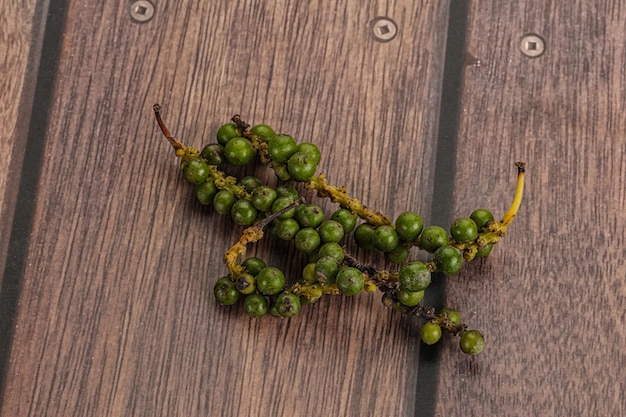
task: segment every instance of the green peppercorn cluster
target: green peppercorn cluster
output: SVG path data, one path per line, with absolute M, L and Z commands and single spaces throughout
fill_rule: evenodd
M 256 319 L 268 314 L 286 319 L 298 313 L 303 303 L 314 303 L 325 294 L 354 296 L 362 292 L 383 291 L 382 301 L 386 306 L 423 319 L 420 335 L 425 344 L 437 343 L 444 331 L 460 336 L 459 346 L 467 354 L 478 354 L 484 347 L 484 338 L 478 330 L 469 330 L 456 310 L 449 308 L 436 312 L 433 308 L 420 306 L 435 272 L 447 275 L 457 274 L 465 262 L 488 255 L 494 246 L 505 233 L 519 206 L 523 187 L 523 165 L 519 163 L 518 187 L 513 205 L 502 222 L 496 222 L 491 212 L 485 209 L 474 210 L 469 216 L 454 220 L 448 230 L 434 225 L 425 227 L 419 214 L 410 211 L 402 212 L 393 223 L 388 216 L 369 210 L 355 198 L 349 196 L 344 188 L 330 185 L 322 174 L 315 175 L 322 155 L 316 144 L 308 142 L 299 143 L 290 135 L 279 133 L 265 123 L 250 127 L 238 115 L 218 129 L 215 142 L 206 146 L 200 151 L 185 146 L 172 136 L 160 117 L 160 106 L 154 105 L 157 122 L 179 158 L 184 179 L 195 187 L 195 195 L 200 204 L 213 207 L 216 212 L 229 216 L 244 229 L 241 238 L 223 256 L 229 272 L 214 285 L 214 295 L 218 302 L 227 306 L 242 303 L 245 313 Z M 267 233 L 282 241 L 290 241 L 308 260 L 299 277 L 291 282 L 280 269 L 256 257 L 246 257 L 246 246 L 263 238 Z M 381 270 L 360 264 L 341 244 L 349 234 L 362 250 L 378 250 L 388 263 L 397 265 L 394 271 Z M 228 166 L 240 167 L 257 161 L 270 166 L 278 179 L 278 186 L 269 186 L 253 175 L 238 179 L 225 173 Z M 328 217 L 320 205 L 307 203 L 298 188 L 315 190 L 319 198 L 328 198 L 340 206 Z M 413 246 L 429 254 L 430 261 L 409 260 Z

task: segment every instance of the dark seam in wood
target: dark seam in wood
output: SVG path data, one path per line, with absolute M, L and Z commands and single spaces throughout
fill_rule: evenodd
M 49 110 L 52 100 L 64 30 L 66 15 L 66 0 L 51 0 L 48 9 L 41 12 L 43 16 L 47 16 L 40 52 L 33 103 L 30 113 L 27 138 L 24 148 L 24 160 L 21 168 L 14 215 L 0 293 L 0 372 L 0 410 L 3 404 L 6 376 L 13 338 L 17 306 L 22 287 L 24 268 L 27 259 L 32 223 L 45 148 L 44 144 L 48 123 Z
M 463 72 L 464 66 L 466 32 L 468 18 L 469 2 L 452 0 L 449 7 L 447 37 L 442 84 L 435 166 L 431 224 L 439 225 L 445 228 L 451 222 L 454 193 L 456 156 L 458 137 Z M 435 415 L 439 373 L 439 344 L 428 346 L 421 343 L 418 365 L 418 373 L 415 400 L 416 416 L 426 417 Z M 424 300 L 424 304 L 440 308 L 445 303 L 445 278 L 440 274 L 436 274 Z

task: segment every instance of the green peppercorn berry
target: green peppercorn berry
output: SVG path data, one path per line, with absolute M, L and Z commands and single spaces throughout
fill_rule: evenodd
M 263 295 L 257 294 L 251 294 L 246 296 L 244 300 L 243 307 L 245 313 L 254 318 L 259 318 L 267 314 L 269 308 L 269 304 L 267 300 Z
M 304 268 L 302 273 L 302 277 L 306 282 L 311 283 L 315 283 L 317 282 L 317 278 L 315 274 L 315 262 L 312 262 L 307 264 Z
M 268 143 L 267 148 L 268 153 L 270 158 L 273 162 L 280 163 L 286 163 L 289 159 L 297 150 L 297 144 L 294 138 L 288 135 L 278 134 L 271 138 Z
M 224 147 L 224 156 L 229 164 L 237 166 L 243 166 L 252 161 L 255 155 L 255 151 L 252 145 L 248 139 L 241 137 L 236 137 L 228 141 L 228 142 Z
M 268 234 L 272 236 L 277 237 L 276 225 L 273 221 L 272 223 L 265 227 L 265 235 L 269 235 Z
M 278 311 L 275 303 L 271 303 L 269 309 L 269 313 L 273 316 L 275 317 L 282 318 L 282 317 Z
M 459 344 L 462 351 L 467 354 L 474 355 L 479 353 L 483 350 L 485 343 L 483 335 L 477 330 L 467 330 L 461 334 L 460 340 Z
M 250 129 L 250 133 L 259 137 L 262 141 L 267 142 L 276 135 L 275 131 L 269 125 L 265 124 L 259 124 L 254 126 Z
M 198 201 L 203 205 L 209 205 L 212 203 L 213 199 L 219 190 L 216 186 L 212 181 L 206 181 L 202 183 L 195 186 L 195 194 Z
M 331 256 L 335 258 L 341 264 L 344 260 L 345 255 L 342 247 L 338 244 L 334 242 L 327 242 L 322 245 L 319 249 L 318 254 L 318 258 L 326 256 Z
M 325 256 L 318 259 L 315 263 L 315 275 L 318 281 L 324 283 L 334 283 L 337 275 L 339 271 L 339 263 L 335 257 L 329 256 Z
M 489 210 L 485 209 L 476 209 L 471 213 L 470 217 L 476 224 L 479 230 L 487 227 L 490 223 L 494 221 L 494 216 Z
M 261 270 L 267 266 L 265 262 L 261 259 L 257 257 L 249 257 L 242 262 L 242 266 L 247 270 L 250 275 L 256 276 Z
M 276 298 L 275 305 L 276 310 L 280 317 L 287 318 L 292 317 L 300 311 L 301 305 L 300 299 L 297 295 L 290 293 L 283 292 Z
M 336 283 L 339 290 L 342 294 L 351 296 L 355 295 L 359 293 L 363 290 L 364 284 L 364 277 L 363 273 L 359 270 L 352 267 L 342 266 L 339 270 L 336 276 Z
M 356 243 L 359 247 L 366 250 L 370 250 L 374 248 L 375 227 L 367 223 L 361 223 L 354 231 L 353 237 Z
M 303 142 L 298 145 L 297 150 L 298 152 L 302 152 L 308 155 L 311 159 L 315 165 L 318 165 L 321 159 L 321 153 L 319 149 L 315 144 L 308 142 Z
M 491 251 L 493 248 L 493 244 L 489 243 L 484 246 L 480 247 L 477 248 L 476 256 L 479 257 L 483 257 L 488 256 Z
M 271 209 L 271 213 L 276 213 L 281 210 L 287 207 L 293 203 L 293 200 L 289 197 L 279 197 L 274 200 Z M 284 213 L 277 217 L 282 220 L 293 217 L 295 213 L 295 208 L 293 208 L 288 210 Z
M 288 197 L 293 202 L 297 200 L 299 196 L 299 194 L 297 190 L 292 186 L 285 184 L 283 184 L 276 187 L 276 192 L 278 197 Z
M 209 167 L 207 163 L 203 159 L 199 158 L 193 158 L 186 161 L 184 165 L 183 172 L 184 179 L 188 182 L 195 185 L 200 184 L 206 181 L 210 174 Z
M 235 203 L 236 198 L 232 192 L 228 190 L 223 189 L 216 194 L 213 199 L 213 206 L 218 213 L 223 215 L 230 214 L 232 208 Z
M 476 239 L 478 235 L 478 228 L 476 224 L 472 219 L 468 218 L 458 218 L 453 221 L 450 228 L 450 232 L 453 239 L 457 242 L 461 243 L 468 242 L 472 241 Z
M 411 291 L 400 289 L 397 293 L 398 300 L 401 304 L 409 307 L 413 307 L 417 305 L 421 302 L 424 297 L 424 291 Z
M 316 303 L 320 299 L 323 294 L 323 291 L 317 286 L 315 287 L 310 289 L 307 295 L 308 296 L 304 296 L 300 297 L 301 304 L 304 305 L 308 305 Z
M 319 234 L 322 242 L 339 242 L 343 238 L 344 234 L 344 230 L 340 223 L 336 221 L 332 220 L 327 220 L 322 223 L 319 227 Z
M 397 301 L 397 297 L 391 292 L 383 292 L 383 294 L 381 298 L 381 302 L 384 306 L 388 308 L 392 308 L 396 310 L 398 310 Z
M 461 252 L 452 246 L 447 245 L 441 247 L 435 251 L 434 256 L 434 261 L 438 271 L 446 275 L 452 275 L 458 273 L 462 267 L 463 259 Z
M 240 294 L 236 287 L 235 283 L 228 277 L 224 277 L 219 279 L 216 283 L 214 287 L 214 295 L 218 302 L 223 305 L 231 305 L 235 304 L 239 300 Z
M 282 181 L 288 181 L 292 178 L 287 168 L 287 164 L 281 164 L 273 162 L 272 162 L 271 166 L 273 169 L 275 173 L 276 177 Z
M 239 182 L 240 185 L 244 187 L 247 193 L 253 193 L 254 190 L 262 185 L 262 184 L 261 180 L 254 176 L 249 175 L 251 176 L 246 176 L 242 178 Z
M 378 226 L 375 230 L 375 236 L 373 242 L 375 248 L 384 252 L 388 252 L 396 248 L 399 242 L 399 237 L 397 233 L 393 227 L 389 225 Z
M 423 222 L 421 216 L 414 212 L 402 212 L 398 217 L 395 224 L 397 233 L 401 240 L 407 242 L 411 242 L 415 240 L 419 236 L 422 231 L 423 227 Z
M 218 143 L 224 146 L 233 138 L 241 136 L 241 132 L 239 128 L 233 123 L 228 123 L 223 125 L 218 129 L 217 134 L 217 139 Z
M 289 159 L 287 165 L 287 169 L 293 180 L 298 181 L 308 181 L 314 175 L 317 168 L 317 165 L 309 155 L 303 152 L 295 152 Z
M 446 230 L 438 226 L 429 226 L 424 229 L 419 238 L 419 243 L 421 248 L 429 252 L 433 253 L 439 248 L 443 246 L 448 244 L 448 236 Z
M 307 254 L 308 256 L 308 261 L 309 263 L 313 262 L 313 263 L 317 261 L 320 257 L 319 252 L 319 247 L 318 250 L 316 250 Z
M 400 264 L 404 262 L 409 256 L 410 252 L 408 247 L 402 244 L 398 244 L 393 250 L 384 253 L 385 259 L 389 262 L 396 264 Z
M 246 199 L 241 199 L 234 203 L 231 209 L 231 216 L 235 222 L 241 226 L 246 227 L 250 226 L 254 223 L 256 219 L 258 214 L 256 209 L 250 201 Z
M 285 277 L 282 271 L 274 267 L 269 266 L 264 268 L 260 271 L 256 277 L 256 282 L 257 288 L 262 294 L 267 295 L 271 295 L 279 293 L 285 285 Z
M 319 206 L 314 204 L 303 204 L 296 207 L 294 217 L 302 227 L 307 227 L 316 228 L 323 222 L 324 218 L 324 213 L 323 209 Z
M 250 200 L 257 210 L 262 211 L 267 211 L 271 209 L 272 205 L 277 198 L 277 194 L 275 190 L 271 187 L 262 185 L 256 188 L 252 192 Z
M 318 248 L 321 242 L 320 236 L 316 230 L 312 228 L 303 228 L 298 231 L 296 235 L 294 240 L 296 249 L 300 251 L 308 254 L 312 252 Z
M 447 316 L 448 320 L 454 325 L 457 326 L 461 324 L 461 318 L 460 314 L 457 310 L 447 307 L 444 308 L 439 311 L 439 316 Z
M 399 278 L 400 288 L 412 292 L 425 290 L 431 284 L 431 274 L 427 266 L 422 261 L 413 261 L 402 267 L 399 272 Z
M 336 211 L 332 214 L 331 219 L 338 222 L 342 225 L 345 234 L 351 233 L 355 229 L 357 216 L 356 214 L 347 209 L 342 208 Z
M 242 274 L 235 280 L 235 284 L 238 291 L 243 294 L 251 294 L 255 292 L 256 288 L 256 281 L 255 277 L 250 274 L 245 273 Z
M 221 145 L 216 143 L 214 144 L 210 144 L 204 147 L 199 156 L 204 159 L 209 165 L 213 165 L 218 166 L 225 162 L 225 158 L 223 153 L 225 148 Z
M 296 235 L 300 229 L 300 226 L 296 220 L 290 218 L 281 220 L 278 219 L 274 221 L 276 236 L 282 240 L 288 241 L 294 239 Z
M 439 341 L 442 335 L 441 327 L 437 324 L 429 321 L 426 321 L 422 326 L 420 330 L 420 336 L 422 341 L 427 345 L 431 345 Z

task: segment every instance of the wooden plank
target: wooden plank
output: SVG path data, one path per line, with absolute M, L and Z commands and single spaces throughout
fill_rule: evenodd
M 34 80 L 38 60 L 35 56 L 39 53 L 37 39 L 41 36 L 39 24 L 40 16 L 35 14 L 35 1 L 1 0 L 0 5 L 3 11 L 0 20 L 0 50 L 4 51 L 0 63 L 0 94 L 3 98 L 0 102 L 0 119 L 3 125 L 3 133 L 0 138 L 0 145 L 2 149 L 0 156 L 0 236 L 7 237 L 0 240 L 0 271 L 4 271 L 7 250 L 15 205 L 16 188 L 19 182 L 19 174 L 24 156 L 24 144 L 27 133 L 27 121 L 24 117 L 32 103 L 33 95 L 32 84 Z
M 488 347 L 477 357 L 460 356 L 455 342 L 447 342 L 441 360 L 441 376 L 437 416 L 533 415 L 552 416 L 575 415 L 621 415 L 626 408 L 624 368 L 626 357 L 624 254 L 626 159 L 624 84 L 626 80 L 625 27 L 626 9 L 620 1 L 564 2 L 524 1 L 504 4 L 494 1 L 471 2 L 467 50 L 482 63 L 466 69 L 458 156 L 455 210 L 458 216 L 468 215 L 475 207 L 485 206 L 502 215 L 512 198 L 515 174 L 514 161 L 525 160 L 528 164 L 526 198 L 509 234 L 486 260 L 471 266 L 464 274 L 448 281 L 447 299 L 467 316 L 467 321 L 484 332 Z M 519 51 L 523 34 L 534 32 L 547 41 L 544 55 L 530 60 Z
M 117 4 L 74 5 L 70 1 L 56 96 L 51 116 L 35 218 L 1 414 L 7 416 L 74 415 L 363 415 L 413 415 L 418 351 L 413 324 L 383 308 L 377 296 L 324 300 L 291 320 L 247 319 L 240 308 L 217 307 L 212 294 L 213 281 L 225 273 L 220 256 L 239 234 L 230 221 L 199 207 L 180 177 L 171 150 L 160 136 L 151 114 L 152 103 L 162 102 L 166 121 L 181 140 L 196 147 L 211 141 L 217 127 L 238 112 L 251 122 L 267 122 L 301 140 L 318 142 L 323 153 L 322 169 L 332 181 L 345 186 L 367 204 L 394 216 L 409 208 L 427 214 L 431 201 L 433 158 L 448 2 L 391 1 L 386 3 L 345 1 L 323 6 L 308 2 L 279 2 L 269 7 L 263 2 L 241 1 L 203 2 L 159 3 L 154 20 L 136 25 Z M 255 252 L 294 273 L 306 262 L 291 249 L 277 242 L 261 245 Z M 400 26 L 399 36 L 388 44 L 373 41 L 367 24 L 378 15 L 390 15 Z

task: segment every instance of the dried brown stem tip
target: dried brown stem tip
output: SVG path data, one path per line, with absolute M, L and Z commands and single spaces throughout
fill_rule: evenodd
M 170 132 L 163 121 L 160 115 L 161 106 L 158 103 L 153 105 L 153 108 L 155 115 L 156 120 L 163 134 L 168 140 L 175 150 L 183 149 L 184 147 Z

